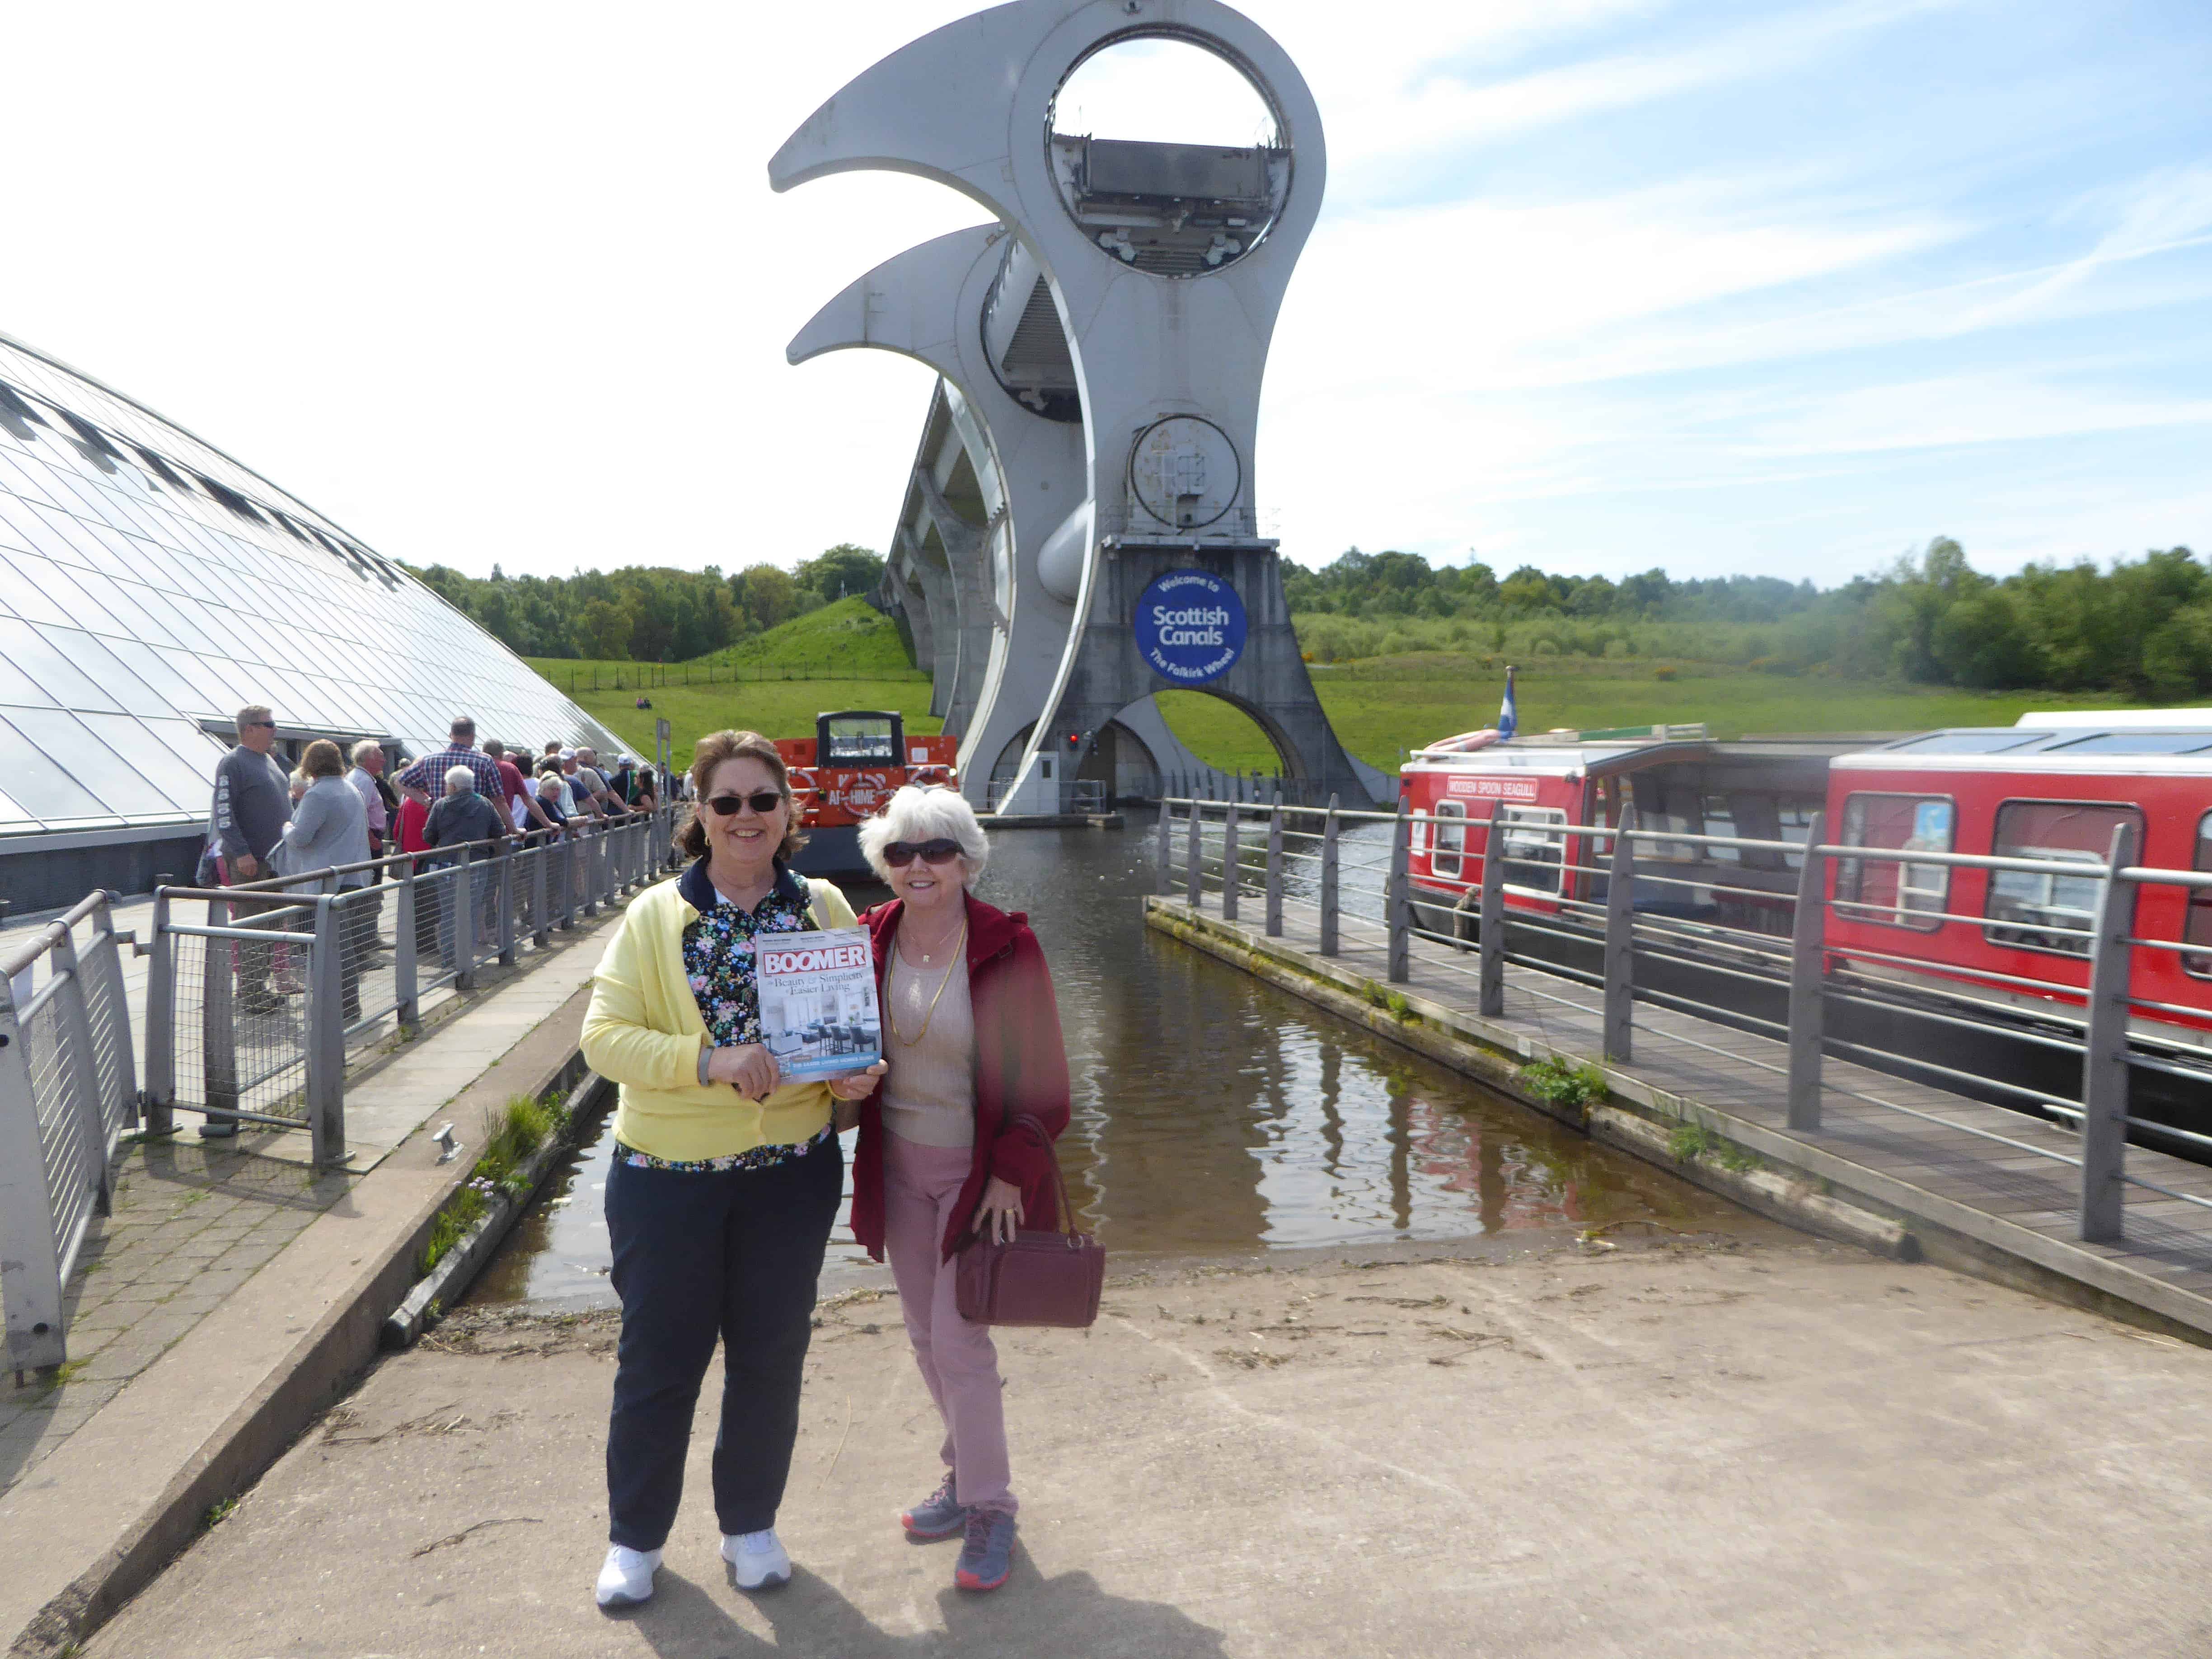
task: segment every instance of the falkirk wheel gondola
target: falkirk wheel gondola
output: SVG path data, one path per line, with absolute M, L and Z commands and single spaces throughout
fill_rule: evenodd
M 1008 810 L 1057 811 L 1061 785 L 1118 719 L 1131 726 L 1155 690 L 1180 686 L 1224 696 L 1265 729 L 1301 796 L 1387 799 L 1387 781 L 1345 754 L 1318 703 L 1290 626 L 1275 543 L 1258 536 L 1251 459 L 1266 351 L 1289 275 L 1317 213 L 1326 163 L 1317 110 L 1288 56 L 1250 20 L 1211 0 L 1018 0 L 933 32 L 858 76 L 799 129 L 770 164 L 778 191 L 841 170 L 900 170 L 939 180 L 979 201 L 1000 223 L 927 243 L 855 283 L 793 343 L 793 359 L 841 345 L 879 344 L 930 361 L 945 376 L 1007 495 L 977 532 L 990 551 L 990 580 L 965 582 L 992 611 L 988 662 L 975 676 L 976 605 L 962 619 L 955 573 L 918 568 L 937 665 L 947 663 L 946 625 L 961 629 L 953 705 L 972 696 L 962 765 L 972 778 L 1013 734 L 1029 726 Z M 1177 40 L 1212 52 L 1242 73 L 1273 112 L 1273 142 L 1248 149 L 1103 140 L 1054 131 L 1054 102 L 1072 73 L 1101 49 L 1144 38 Z M 1054 481 L 1072 473 L 1073 502 L 1043 505 Z

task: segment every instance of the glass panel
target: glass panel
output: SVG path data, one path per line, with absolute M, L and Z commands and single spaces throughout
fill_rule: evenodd
M 2162 755 L 2195 753 L 2212 750 L 2212 731 L 2199 730 L 2193 732 L 2133 732 L 2103 733 L 2054 745 L 2049 752 L 2070 756 L 2079 754 Z
M 2050 732 L 2006 728 L 1992 730 L 1942 732 L 1888 745 L 1888 752 L 1907 751 L 1930 754 L 1986 754 L 2004 752 L 2042 742 L 2053 736 Z
M 10 709 L 7 720 L 113 811 L 126 816 L 157 815 L 196 809 L 168 795 L 106 744 L 96 740 L 84 723 L 69 713 L 58 710 Z
M 173 720 L 142 722 L 126 716 L 89 714 L 82 717 L 85 725 L 167 797 L 186 810 L 201 810 L 210 804 L 214 763 L 222 751 L 212 748 L 204 735 L 185 721 Z M 203 757 L 206 764 L 204 771 L 193 763 Z
M 890 716 L 864 715 L 824 716 L 821 721 L 825 748 L 822 763 L 839 767 L 897 765 L 900 760 Z
M 18 620 L 0 618 L 0 654 L 45 690 L 52 700 L 69 708 L 117 710 L 120 705 L 31 626 Z
M 36 822 L 31 818 L 31 815 L 4 793 L 0 793 L 0 823 L 21 823 Z
M 1559 809 L 1507 806 L 1504 811 L 1505 824 L 1503 837 L 1507 884 L 1556 895 L 1562 888 L 1566 814 Z
M 2070 876 L 2057 872 L 1992 871 L 1986 915 L 2013 925 L 1984 929 L 1991 943 L 2086 957 L 2102 880 L 2099 875 Z M 2073 802 L 2010 802 L 1998 808 L 1991 851 L 1998 856 L 2101 866 L 2107 857 L 2114 830 L 2124 823 L 2142 826 L 2142 814 L 2136 806 Z
M 181 711 L 199 712 L 202 698 L 189 682 L 181 678 L 171 665 L 151 647 L 140 641 L 112 639 L 101 642 L 105 648 L 113 654 L 161 700 L 162 707 L 154 712 L 168 715 Z
M 1942 925 L 1940 920 L 1921 919 L 1927 913 L 1942 913 L 1948 907 L 1949 866 L 1845 859 L 1838 865 L 1838 904 L 1853 919 L 1934 932 Z M 1911 851 L 1951 852 L 1956 813 L 1949 800 L 1900 795 L 1854 794 L 1846 801 L 1842 845 Z
M 1465 807 L 1461 802 L 1447 799 L 1437 804 L 1434 848 L 1431 868 L 1438 877 L 1458 878 L 1462 872 L 1466 839 Z
M 117 817 L 10 722 L 33 711 L 9 709 L 0 720 L 0 777 L 6 778 L 9 792 L 23 799 L 38 803 L 38 821 L 49 823 Z M 80 726 L 78 741 L 89 746 L 91 739 Z
M 53 647 L 109 693 L 129 713 L 157 715 L 173 714 L 173 706 L 151 690 L 137 675 L 129 671 L 103 643 L 87 633 L 70 629 L 46 628 L 36 630 Z
M 56 567 L 36 555 L 0 548 L 0 581 L 8 587 L 10 609 L 27 620 L 73 626 L 77 624 L 51 596 Z
M 2212 889 L 2192 889 L 2188 891 L 2185 942 L 2212 945 Z M 2193 868 L 2199 872 L 2212 872 L 2212 814 L 2208 814 L 2199 822 L 2197 842 Z M 2212 956 L 2191 955 L 2183 958 L 2185 970 L 2195 976 L 2212 976 Z

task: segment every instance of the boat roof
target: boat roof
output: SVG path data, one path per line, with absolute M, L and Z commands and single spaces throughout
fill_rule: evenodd
M 1915 736 L 1837 760 L 1838 767 L 1851 769 L 2013 772 L 2021 771 L 2088 775 L 2118 773 L 2212 775 L 2212 710 L 2164 711 L 2070 711 L 2064 716 L 2026 716 L 2014 726 L 1947 728 Z M 2179 717 L 2203 715 L 2193 725 Z
M 1708 739 L 1566 739 L 1547 733 L 1541 742 L 1507 741 L 1466 752 L 1424 750 L 1411 755 L 1401 769 L 1404 773 L 1516 774 L 1564 777 L 1604 777 L 1675 763 L 1717 763 L 1733 765 L 1826 762 L 1863 746 L 1863 739 L 1817 737 L 1729 741 Z

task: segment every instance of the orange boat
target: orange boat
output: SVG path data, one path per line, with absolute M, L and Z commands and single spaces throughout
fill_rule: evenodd
M 813 738 L 776 739 L 809 841 L 795 861 L 800 872 L 823 877 L 866 873 L 867 866 L 858 848 L 858 825 L 880 811 L 896 788 L 908 784 L 956 787 L 957 738 L 944 736 L 908 736 L 897 712 L 851 710 L 820 714 Z

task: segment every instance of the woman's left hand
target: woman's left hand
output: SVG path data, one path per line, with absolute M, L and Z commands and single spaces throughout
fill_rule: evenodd
M 877 1081 L 887 1070 L 887 1062 L 880 1060 L 866 1069 L 833 1075 L 825 1080 L 833 1097 L 842 1101 L 856 1102 L 866 1098 L 874 1090 Z
M 1012 1242 L 1025 1215 L 1018 1186 L 994 1176 L 988 1180 L 976 1211 L 973 1230 L 978 1237 Z

